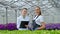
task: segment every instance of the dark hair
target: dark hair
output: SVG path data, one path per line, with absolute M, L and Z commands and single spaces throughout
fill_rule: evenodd
M 23 8 L 22 11 L 23 9 L 27 10 L 27 8 Z
M 39 6 L 35 6 L 40 9 L 39 15 L 41 15 L 41 8 Z
M 41 10 L 39 14 L 40 16 L 41 14 Z

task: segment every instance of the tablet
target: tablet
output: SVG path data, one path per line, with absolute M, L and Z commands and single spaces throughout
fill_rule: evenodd
M 29 21 L 21 21 L 20 28 L 26 28 L 25 25 L 28 25 Z

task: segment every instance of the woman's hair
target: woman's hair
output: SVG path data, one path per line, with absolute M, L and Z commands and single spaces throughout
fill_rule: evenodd
M 23 8 L 22 11 L 23 9 L 27 10 L 27 8 Z
M 35 6 L 40 9 L 39 15 L 41 15 L 41 8 L 39 6 Z

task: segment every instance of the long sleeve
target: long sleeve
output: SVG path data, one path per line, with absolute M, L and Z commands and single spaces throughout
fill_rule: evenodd
M 44 19 L 42 15 L 40 18 L 40 22 L 44 22 Z
M 19 29 L 20 25 L 20 20 L 21 19 L 17 18 L 17 29 Z
M 31 27 L 32 23 L 31 17 L 30 19 L 29 17 L 29 22 L 28 26 Z

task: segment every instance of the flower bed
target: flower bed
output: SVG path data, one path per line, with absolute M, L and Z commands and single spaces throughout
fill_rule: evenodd
M 17 30 L 16 25 L 16 23 L 10 23 L 6 24 L 0 24 L 0 30 Z M 60 30 L 60 23 L 52 24 L 54 23 L 48 23 L 50 24 L 46 24 L 46 30 L 56 30 L 54 29 Z
M 48 30 L 52 30 L 50 29 L 56 30 L 54 29 L 60 30 L 60 23 L 52 24 L 51 22 L 50 24 L 46 24 L 46 29 Z
M 6 24 L 0 24 L 0 30 L 16 30 L 17 28 L 16 27 L 16 23 L 8 23 Z
M 4 24 L 0 24 L 0 30 L 5 30 L 6 29 L 6 25 Z
M 6 25 L 6 29 L 11 30 L 16 30 L 17 28 L 16 29 L 16 24 L 14 23 L 9 23 L 7 24 Z

